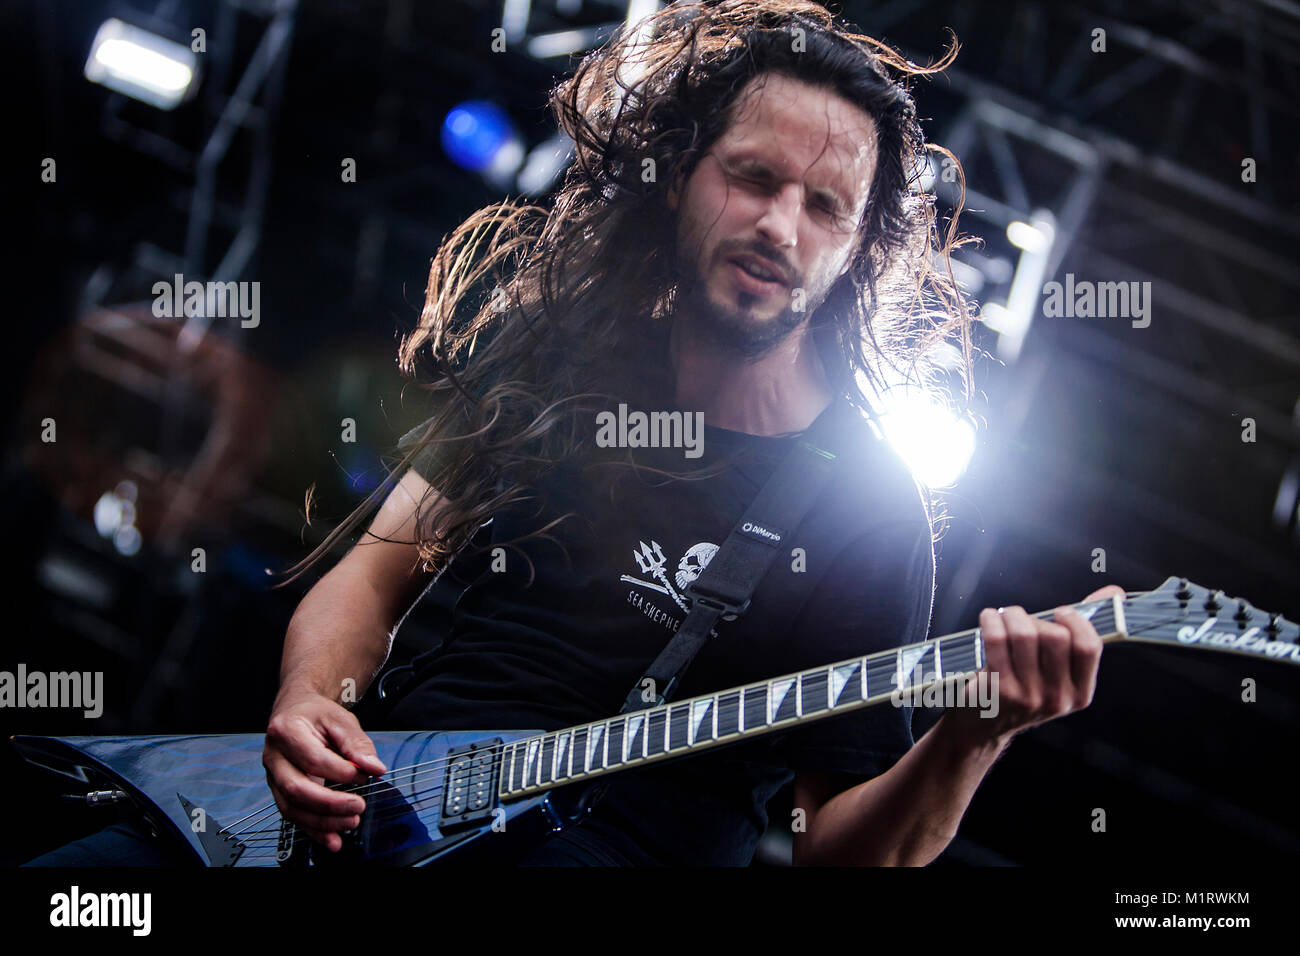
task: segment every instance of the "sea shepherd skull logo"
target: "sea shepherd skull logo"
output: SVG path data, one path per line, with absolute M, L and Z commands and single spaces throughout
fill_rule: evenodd
M 650 575 L 654 580 L 650 581 L 629 575 L 622 575 L 620 579 L 670 596 L 682 610 L 688 610 L 688 604 L 681 594 L 700 574 L 719 550 L 718 546 L 709 542 L 701 542 L 694 545 L 685 552 L 678 563 L 677 569 L 671 580 L 665 570 L 666 558 L 659 543 L 652 540 L 649 546 L 643 541 L 639 542 L 640 548 L 632 553 L 642 573 Z

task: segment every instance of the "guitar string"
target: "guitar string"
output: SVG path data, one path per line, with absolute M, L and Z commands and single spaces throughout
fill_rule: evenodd
M 413 764 L 406 767 L 389 770 L 380 780 L 345 788 L 333 788 L 338 792 L 359 793 L 372 793 L 386 785 L 393 786 L 404 778 L 411 779 L 418 775 L 442 769 L 457 759 L 463 758 L 465 754 L 457 754 Z M 250 829 L 264 820 L 250 820 L 254 817 L 264 817 L 275 812 L 279 808 L 273 803 L 252 812 L 224 827 L 218 832 L 238 836 L 253 832 L 263 832 Z M 881 671 L 886 675 L 892 674 L 896 667 L 897 649 L 891 649 L 876 655 L 866 655 L 863 659 L 866 663 L 869 686 L 873 669 Z M 978 627 L 967 631 L 934 639 L 925 643 L 929 646 L 940 645 L 944 642 L 975 637 L 979 631 Z M 566 728 L 558 731 L 546 732 L 538 737 L 524 738 L 519 741 L 513 741 L 502 746 L 517 746 L 524 740 L 540 740 L 544 742 L 539 746 L 539 757 L 541 748 L 545 746 L 545 738 L 552 735 L 552 740 L 566 732 Z M 722 691 L 715 699 L 725 696 L 737 695 L 739 708 L 743 709 L 744 703 L 743 690 Z M 973 657 L 974 647 L 972 643 L 971 648 L 955 652 L 950 649 L 946 657 L 951 658 L 953 653 L 963 654 L 970 653 Z M 1053 609 L 1037 613 L 1031 616 L 1045 618 L 1055 613 Z M 608 725 L 630 715 L 622 715 L 600 722 Z M 952 669 L 962 673 L 975 673 L 975 668 L 957 668 Z M 664 710 L 666 722 L 672 718 L 666 714 L 672 706 L 681 706 L 682 701 L 675 705 L 670 705 Z M 1106 608 L 1108 601 L 1097 602 L 1097 608 Z M 240 829 L 233 829 L 241 824 L 246 824 Z M 827 665 L 826 670 L 837 665 Z M 878 659 L 872 661 L 872 656 Z M 1084 604 L 1080 608 L 1088 606 Z M 531 774 L 525 774 L 525 778 Z
M 465 753 L 432 759 L 401 768 L 395 768 L 376 780 L 346 788 L 332 788 L 339 792 L 355 793 L 362 795 L 380 790 L 386 785 L 393 786 L 422 774 L 441 770 L 457 759 L 464 759 Z M 277 808 L 272 804 L 251 812 L 224 827 L 219 832 L 230 832 L 235 835 L 246 832 L 251 824 L 247 823 L 251 818 Z M 867 665 L 868 685 L 872 683 L 871 677 L 875 677 L 877 681 L 894 673 L 896 668 L 896 662 L 878 660 Z M 543 741 L 549 736 L 553 742 L 556 735 L 564 735 L 568 728 L 557 731 L 549 731 L 538 737 L 523 738 L 506 743 L 501 747 L 518 746 L 529 740 Z M 735 696 L 738 710 L 745 706 L 738 690 L 720 694 L 728 698 Z M 603 723 L 617 722 L 621 718 L 615 717 Z M 665 709 L 665 723 L 672 719 Z M 973 648 L 965 652 L 973 657 Z M 683 701 L 668 707 L 680 707 Z M 539 751 L 545 746 L 544 742 L 538 745 Z M 948 657 L 955 653 L 963 653 L 950 650 Z M 571 739 L 576 731 L 568 733 Z M 501 759 L 499 751 L 494 758 Z M 241 829 L 237 829 L 241 824 L 245 824 Z
M 446 764 L 450 758 L 440 758 L 435 760 L 411 766 L 424 768 L 411 773 L 399 774 L 397 778 L 391 777 L 385 777 L 349 792 L 365 793 L 370 792 L 376 792 L 384 788 L 385 784 L 400 790 L 400 784 L 410 784 L 417 777 L 436 772 L 442 768 L 439 764 Z M 956 662 L 959 666 L 964 658 L 969 658 L 970 667 L 955 666 L 952 670 L 962 673 L 975 673 L 973 666 L 975 657 L 974 648 L 970 647 L 959 651 L 950 651 L 948 657 L 956 656 Z M 896 664 L 888 668 L 882 667 L 868 667 L 868 685 L 871 686 L 873 675 L 877 680 L 893 676 L 896 671 Z M 254 830 L 250 829 L 255 823 L 237 831 L 230 829 L 237 824 L 233 824 L 222 828 L 220 832 L 235 836 L 243 837 L 253 833 L 278 832 L 278 827 L 267 830 Z M 615 763 L 607 765 L 613 767 L 627 765 L 647 758 L 630 752 L 627 761 L 620 759 Z M 561 785 L 568 782 L 579 782 L 567 773 L 562 777 L 544 782 L 549 784 Z M 422 793 L 428 793 L 430 788 L 412 790 L 412 796 Z M 592 767 L 586 771 L 581 771 L 584 775 L 605 768 L 597 767 Z M 501 754 L 497 752 L 494 756 L 498 764 L 501 759 Z M 743 703 L 738 701 L 738 712 L 743 709 Z M 624 734 L 625 739 L 630 740 L 636 739 L 635 733 L 631 738 Z M 511 742 L 503 746 L 516 745 L 521 742 Z M 535 768 L 532 773 L 527 773 L 526 777 L 535 776 Z M 912 687 L 920 685 L 913 684 L 903 690 L 905 692 Z M 436 792 L 441 792 L 443 787 L 439 786 Z M 275 807 L 262 808 L 269 811 Z M 259 811 L 254 811 L 250 816 L 256 815 Z M 245 817 L 235 823 L 249 819 Z M 880 661 L 876 663 L 883 664 L 887 662 Z M 765 728 L 771 724 L 764 723 Z M 531 767 L 536 768 L 535 761 Z M 527 740 L 536 738 L 523 738 Z M 541 750 L 539 746 L 539 756 Z M 255 821 L 259 823 L 264 821 Z
M 820 668 L 813 668 L 812 671 L 823 671 L 849 663 L 857 664 L 862 660 L 866 660 L 869 677 L 873 668 L 881 669 L 888 673 L 893 673 L 897 657 L 897 648 L 890 649 L 846 662 L 839 662 Z M 414 764 L 405 767 L 390 769 L 384 779 L 391 779 L 393 774 L 433 764 L 447 763 L 464 755 L 460 754 Z M 972 638 L 977 634 L 980 629 L 976 628 L 923 642 L 929 647 L 942 642 Z M 742 695 L 747 688 L 722 691 L 708 699 L 725 696 Z M 340 788 L 339 792 L 363 792 L 373 784 L 357 784 L 351 788 Z M 562 734 L 571 728 L 562 728 L 556 731 L 547 731 L 535 738 L 521 738 L 521 740 L 532 739 L 542 739 L 548 736 Z M 595 723 L 609 723 L 618 721 L 630 715 L 617 715 Z M 1036 617 L 1046 617 L 1054 612 L 1051 610 L 1032 615 Z M 685 702 L 679 702 L 665 706 L 662 713 Z M 950 650 L 943 657 L 950 657 L 954 651 Z M 1102 601 L 1098 606 L 1103 606 L 1107 603 Z M 756 689 L 766 689 L 764 685 Z M 919 644 L 910 646 L 919 648 Z
M 386 808 L 370 817 L 370 823 L 377 823 L 395 816 L 399 816 L 408 812 L 414 804 L 425 803 L 433 799 L 443 792 L 444 788 L 441 782 L 436 786 L 429 788 L 419 788 L 412 790 L 405 794 L 405 801 L 400 805 L 390 808 Z M 973 666 L 975 656 L 971 647 L 964 656 L 970 657 L 970 667 L 954 667 L 953 671 L 960 674 L 970 674 L 976 672 Z M 278 840 L 279 831 L 278 827 L 270 830 L 243 830 L 239 835 L 246 838 L 252 838 L 255 833 L 275 834 Z M 547 785 L 553 783 L 558 786 L 577 782 L 581 779 L 573 779 L 568 773 L 561 777 L 546 781 Z M 644 760 L 644 756 L 630 756 L 628 764 L 635 761 Z M 409 775 L 412 779 L 405 782 L 409 785 L 415 777 L 431 771 L 421 771 L 420 773 Z M 390 785 L 401 791 L 401 787 L 396 785 L 394 781 L 389 781 Z M 621 759 L 618 763 L 611 766 L 619 766 L 625 764 Z M 920 686 L 915 684 L 904 690 Z M 382 781 L 374 786 L 382 786 Z M 594 767 L 590 770 L 603 769 Z M 386 794 L 386 800 L 391 800 Z M 672 749 L 671 742 L 668 749 Z M 531 766 L 536 767 L 535 763 Z
M 465 754 L 459 754 L 414 764 L 408 767 L 391 769 L 386 776 L 377 781 L 373 781 L 357 786 L 340 790 L 339 792 L 369 793 L 374 792 L 386 785 L 400 787 L 400 782 L 410 783 L 417 776 L 436 771 L 449 764 L 456 759 L 462 758 Z M 277 810 L 276 805 L 272 804 L 248 814 L 234 823 L 222 828 L 221 833 L 229 833 L 233 836 L 242 836 L 265 831 L 254 831 L 249 828 L 255 826 L 258 821 L 248 824 L 240 831 L 231 829 L 253 817 Z M 1171 622 L 1167 617 L 1168 612 L 1158 615 L 1159 621 L 1152 618 L 1142 621 L 1143 613 L 1126 615 L 1129 617 L 1130 631 L 1147 630 L 1153 623 L 1157 626 Z M 882 656 L 875 662 L 868 660 L 872 655 L 868 655 L 866 659 L 869 679 L 874 668 L 888 674 L 892 672 L 891 661 Z M 925 643 L 932 645 L 966 637 L 973 637 L 979 632 L 977 628 L 969 631 L 938 638 Z M 536 738 L 523 738 L 523 740 L 542 739 L 550 735 L 554 741 L 556 736 L 566 734 L 567 728 L 559 731 L 548 732 Z M 729 692 L 724 691 L 718 696 L 736 694 L 740 708 L 744 707 L 742 691 L 738 690 Z M 974 668 L 960 668 L 954 667 L 954 672 L 970 674 L 975 673 Z M 1040 612 L 1032 616 L 1043 618 L 1051 616 L 1055 610 Z M 889 654 L 896 659 L 896 648 L 881 654 Z M 508 743 L 502 746 L 517 746 L 522 740 Z M 1107 602 L 1103 601 L 1098 603 L 1099 608 L 1105 607 Z M 564 781 L 562 779 L 558 781 L 546 781 L 558 785 Z M 607 723 L 621 719 L 616 717 L 608 719 Z M 501 755 L 498 751 L 494 757 L 499 760 Z M 426 791 L 415 790 L 412 795 Z M 949 657 L 955 652 L 949 650 Z M 1183 619 L 1181 614 L 1176 620 Z M 836 665 L 827 665 L 828 669 Z M 532 775 L 527 773 L 524 779 Z M 912 688 L 904 688 L 905 692 Z M 946 677 L 953 676 L 947 673 Z M 624 764 L 620 759 L 619 764 Z M 1179 609 L 1185 611 L 1185 607 Z
M 442 786 L 429 788 L 412 791 L 408 800 L 404 801 L 402 805 L 398 806 L 389 812 L 379 814 L 372 818 L 372 822 L 381 822 L 385 819 L 397 816 L 405 816 L 410 813 L 413 805 L 418 805 L 423 803 L 427 803 L 440 793 L 442 792 Z M 1130 614 L 1130 620 L 1127 622 L 1130 623 L 1130 632 L 1138 632 L 1142 630 L 1148 630 L 1152 626 L 1151 619 L 1145 620 L 1141 620 L 1141 614 Z M 245 834 L 251 838 L 247 840 L 247 845 L 255 845 L 271 838 L 260 838 L 260 836 L 252 836 L 258 832 L 274 832 L 277 836 L 278 843 L 278 826 L 277 829 L 272 831 L 249 831 Z M 1161 619 L 1156 621 L 1156 626 L 1161 626 L 1161 624 L 1176 623 L 1180 619 L 1186 619 L 1182 613 L 1178 618 L 1173 621 L 1161 614 Z M 936 644 L 942 641 L 955 639 L 964 635 L 948 635 L 927 644 Z M 973 666 L 968 669 L 954 669 L 957 673 L 974 674 L 975 670 Z M 381 780 L 372 786 L 379 787 L 384 783 L 388 783 L 393 786 L 392 780 Z M 1053 611 L 1046 611 L 1038 615 L 1034 617 L 1047 617 Z M 555 786 L 561 786 L 565 782 L 562 778 L 554 781 Z M 868 677 L 871 673 L 872 663 L 868 660 L 867 665 Z M 446 762 L 446 760 L 441 761 L 425 761 L 430 765 L 434 765 L 439 762 Z M 565 731 L 552 731 L 550 734 L 563 735 Z M 264 856 L 254 852 L 251 858 L 258 858 Z M 740 706 L 744 709 L 744 697 L 740 697 Z M 969 632 L 969 636 L 974 636 L 978 629 L 978 628 Z M 418 774 L 408 774 L 409 778 L 414 779 Z M 915 684 L 903 689 L 910 689 L 917 686 Z M 356 791 L 365 790 L 365 787 L 358 787 Z M 974 652 L 974 646 L 971 645 L 970 652 Z M 295 827 L 295 838 L 299 838 Z M 1186 611 L 1186 607 L 1180 607 L 1180 610 Z M 252 814 L 248 814 L 248 816 L 256 816 L 256 812 Z M 429 773 L 429 771 L 420 771 L 420 773 Z M 974 665 L 974 659 L 970 662 Z M 887 663 L 884 660 L 879 663 Z M 517 743 L 517 741 L 511 741 L 511 743 Z M 390 774 L 396 772 L 390 770 Z M 420 796 L 422 792 L 426 796 Z M 273 852 L 271 856 L 276 856 Z M 1242 629 L 1244 632 L 1244 623 Z M 671 749 L 671 743 L 668 748 Z M 498 752 L 497 757 L 501 755 Z M 535 762 L 533 766 L 537 766 Z M 411 765 L 414 767 L 419 765 Z M 267 809 L 275 809 L 273 807 Z M 952 677 L 952 674 L 947 675 Z M 400 793 L 400 787 L 398 789 Z
M 401 801 L 401 805 L 386 811 L 381 812 L 372 817 L 370 822 L 375 823 L 379 823 L 396 816 L 406 815 L 410 813 L 415 805 L 426 803 L 436 798 L 444 788 L 440 785 L 432 788 L 417 789 L 410 792 L 406 799 Z M 269 840 L 271 838 L 254 837 L 253 835 L 257 833 L 275 833 L 278 842 L 279 827 L 273 830 L 253 831 L 245 831 L 243 835 L 251 838 L 246 841 L 249 845 L 254 845 L 265 839 Z M 1140 621 L 1142 615 L 1138 614 L 1131 616 L 1130 625 L 1136 625 L 1129 628 L 1134 632 L 1151 627 L 1151 621 Z M 953 671 L 959 674 L 972 674 L 977 672 L 973 667 L 967 668 L 954 667 Z M 370 786 L 371 790 L 382 786 L 387 782 L 390 786 L 394 786 L 394 780 L 382 780 Z M 947 637 L 937 639 L 929 643 L 933 644 L 938 642 L 960 637 L 964 635 L 952 635 Z M 557 786 L 563 785 L 566 781 L 562 778 L 552 781 L 547 781 L 547 783 L 553 783 Z M 424 773 L 432 772 L 433 767 L 430 770 L 422 771 L 416 774 L 407 774 L 411 779 Z M 1162 619 L 1157 622 L 1157 626 L 1161 624 L 1171 623 L 1167 618 L 1162 616 Z M 970 663 L 973 665 L 974 647 L 972 646 L 968 652 L 972 658 Z M 868 675 L 872 672 L 872 662 L 868 661 L 867 665 Z M 427 764 L 436 764 L 447 761 L 445 759 L 441 761 L 432 761 L 424 762 Z M 1049 611 L 1035 616 L 1044 616 L 1049 615 L 1053 612 Z M 352 792 L 358 792 L 366 789 L 366 787 L 359 787 Z M 903 690 L 908 690 L 920 685 L 910 685 Z M 889 674 L 889 668 L 878 668 Z M 562 734 L 566 732 L 562 730 L 555 732 L 550 732 L 556 734 Z M 882 659 L 876 663 L 884 664 L 889 663 Z M 973 636 L 978 629 L 971 631 L 969 636 Z M 743 709 L 743 696 L 739 702 Z M 616 766 L 622 765 L 624 761 L 620 761 Z M 525 779 L 531 775 L 526 773 Z M 951 672 L 945 676 L 952 676 Z M 638 759 L 645 759 L 643 756 Z M 495 755 L 499 758 L 499 753 Z M 400 786 L 396 788 L 400 791 Z M 671 743 L 668 748 L 671 749 Z M 420 765 L 411 765 L 415 767 Z M 1182 619 L 1181 614 L 1179 619 Z
M 394 817 L 413 815 L 421 805 L 431 802 L 442 792 L 443 787 L 439 785 L 432 788 L 426 788 L 414 791 L 400 805 L 377 812 L 370 820 L 376 825 Z M 265 859 L 278 858 L 278 830 L 274 831 L 258 831 L 268 833 L 267 837 L 251 837 L 245 840 L 247 846 L 264 848 L 270 852 L 246 854 L 240 858 Z M 270 851 L 269 845 L 274 842 L 277 846 L 277 851 Z M 295 839 L 305 839 L 305 838 L 295 832 Z M 276 833 L 274 837 L 269 834 Z
M 368 783 L 346 791 L 341 790 L 337 792 L 352 792 L 360 794 L 373 793 L 384 789 L 385 785 L 392 787 L 397 787 L 401 784 L 409 784 L 416 777 L 436 772 L 461 755 L 440 758 L 413 765 L 409 768 L 403 768 L 405 772 L 390 771 L 389 775 Z M 955 665 L 950 669 L 959 673 L 975 673 L 974 664 L 975 655 L 973 647 L 957 651 L 950 650 L 946 657 L 951 660 L 956 654 Z M 872 683 L 894 676 L 896 672 L 896 663 L 882 660 L 868 666 L 867 670 L 869 687 Z M 249 824 L 239 830 L 233 830 L 232 828 L 258 814 L 261 811 L 255 811 L 245 817 L 223 828 L 221 832 L 229 832 L 233 835 L 241 835 L 252 832 L 249 827 L 256 824 Z M 641 733 L 647 724 L 643 723 L 636 733 L 630 736 L 625 733 L 621 736 L 630 743 Z M 501 746 L 513 746 L 518 747 L 527 740 L 533 740 L 541 738 L 523 738 L 519 741 L 513 741 Z M 744 709 L 743 701 L 738 697 L 736 701 L 737 717 Z M 646 759 L 643 755 L 639 757 L 630 752 L 628 760 Z M 969 667 L 959 666 L 965 658 L 969 658 Z M 615 764 L 611 762 L 610 766 L 618 766 L 625 763 L 620 757 Z M 494 755 L 494 760 L 499 763 L 502 755 L 497 751 Z M 547 736 L 558 733 L 562 735 L 566 732 L 562 730 L 557 732 L 548 732 Z M 535 770 L 525 775 L 527 777 L 535 776 Z M 539 745 L 538 749 L 539 755 L 545 745 Z M 272 806 L 261 809 L 268 811 L 275 808 Z M 904 693 L 911 687 L 920 685 L 914 684 L 904 689 Z M 669 724 L 670 718 L 666 717 L 664 722 Z M 763 727 L 772 726 L 765 721 Z M 592 767 L 591 770 L 603 769 L 596 767 Z M 531 766 L 536 769 L 536 765 L 534 761 Z M 547 780 L 548 785 L 553 781 Z M 566 778 L 570 774 L 565 774 Z
M 360 793 L 370 792 L 386 783 L 391 783 L 405 774 L 425 768 L 432 770 L 440 769 L 465 754 L 456 754 L 421 762 L 404 767 L 391 769 L 379 780 L 344 788 L 334 788 L 337 792 Z M 897 649 L 891 649 L 876 655 L 868 655 L 862 659 L 867 662 L 868 682 L 875 671 L 880 671 L 887 675 L 894 673 L 896 667 Z M 226 832 L 260 813 L 269 812 L 276 809 L 276 804 L 271 804 L 252 812 L 224 827 L 218 832 Z M 930 645 L 941 642 L 974 637 L 978 629 L 962 632 L 925 642 Z M 548 731 L 538 736 L 512 741 L 503 746 L 517 745 L 526 740 L 543 740 L 549 736 L 564 734 L 570 728 L 563 728 L 557 731 Z M 714 698 L 737 695 L 743 708 L 743 690 L 720 691 Z M 635 715 L 619 715 L 594 723 L 607 725 Z M 674 707 L 680 707 L 684 702 L 666 705 L 661 712 L 666 713 Z M 966 651 L 954 651 L 950 649 L 945 657 Z M 835 665 L 827 665 L 826 670 Z
M 403 785 L 410 787 L 414 784 L 415 778 L 437 770 L 442 763 L 446 763 L 446 759 L 426 762 L 426 769 L 405 774 L 405 780 L 391 776 L 387 779 L 378 781 L 366 786 L 355 788 L 354 792 L 376 792 L 386 784 L 390 787 L 395 787 L 400 793 Z M 946 676 L 950 677 L 960 674 L 968 675 L 976 673 L 974 647 L 964 649 L 959 660 L 960 666 L 955 666 L 950 669 L 946 669 Z M 652 756 L 658 756 L 658 752 L 654 754 L 647 753 L 641 754 L 629 747 L 628 758 L 618 758 L 616 763 L 607 764 L 603 767 L 592 767 L 587 771 L 579 771 L 583 774 L 612 767 L 622 767 L 638 762 Z M 883 665 L 890 664 L 891 666 L 874 667 L 868 663 L 868 681 L 874 675 L 878 680 L 883 677 L 893 676 L 894 670 L 892 662 L 878 661 L 877 664 Z M 279 825 L 270 830 L 254 830 L 255 827 L 261 820 L 248 823 L 233 835 L 249 838 L 256 833 L 275 833 L 278 840 L 279 830 Z M 567 773 L 535 785 L 549 784 L 558 786 L 577 781 L 571 773 Z M 430 798 L 441 793 L 443 789 L 441 785 L 432 788 L 414 789 L 409 791 L 409 797 L 418 799 L 420 794 L 430 794 Z M 521 779 L 521 782 L 537 774 L 536 756 Z M 390 813 L 385 813 L 369 818 L 372 823 L 394 814 L 400 814 L 404 812 L 402 807 L 398 806 Z M 908 685 L 903 691 L 918 690 L 923 681 Z M 743 700 L 737 699 L 738 708 L 744 708 Z M 670 752 L 674 745 L 669 741 L 667 750 L 661 752 Z M 954 652 L 950 648 L 948 661 L 952 661 Z M 636 740 L 635 732 L 629 739 L 625 733 L 625 739 Z M 501 753 L 495 755 L 496 762 L 500 762 Z M 511 742 L 517 747 L 519 742 Z M 268 811 L 275 808 L 267 807 Z

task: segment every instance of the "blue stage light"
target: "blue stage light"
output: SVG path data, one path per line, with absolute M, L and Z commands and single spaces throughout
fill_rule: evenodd
M 487 101 L 469 101 L 457 105 L 447 114 L 442 127 L 442 145 L 449 158 L 458 165 L 475 172 L 484 173 L 490 170 L 499 159 L 499 154 L 517 140 L 517 135 L 506 113 L 495 104 Z

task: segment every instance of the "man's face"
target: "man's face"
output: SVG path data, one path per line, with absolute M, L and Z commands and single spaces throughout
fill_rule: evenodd
M 764 353 L 798 328 L 824 299 L 832 285 L 846 270 L 876 165 L 876 129 L 870 116 L 830 90 L 778 74 L 761 74 L 750 81 L 737 98 L 731 124 L 697 165 L 681 189 L 674 183 L 668 194 L 669 207 L 677 212 L 677 253 L 683 276 L 679 299 L 686 313 L 719 344 L 754 358 Z M 775 279 L 761 279 L 747 273 L 746 267 L 775 271 Z

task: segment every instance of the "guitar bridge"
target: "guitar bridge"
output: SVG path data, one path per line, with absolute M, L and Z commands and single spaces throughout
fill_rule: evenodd
M 276 859 L 281 866 L 305 866 L 309 858 L 309 852 L 308 841 L 300 832 L 297 825 L 282 817 L 277 840 Z
M 450 748 L 447 753 L 447 765 L 443 782 L 443 799 L 439 827 L 444 833 L 491 817 L 497 805 L 496 793 L 499 775 L 499 748 L 503 738 L 493 738 L 465 746 Z

